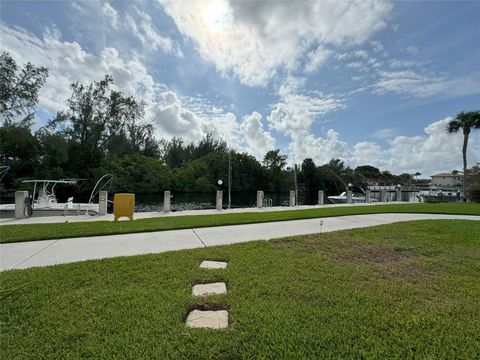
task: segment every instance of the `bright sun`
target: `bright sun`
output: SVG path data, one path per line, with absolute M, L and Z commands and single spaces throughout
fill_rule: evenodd
M 208 2 L 202 12 L 202 19 L 209 31 L 216 33 L 221 31 L 227 26 L 230 21 L 230 14 L 228 5 L 225 1 L 219 0 L 213 0 Z

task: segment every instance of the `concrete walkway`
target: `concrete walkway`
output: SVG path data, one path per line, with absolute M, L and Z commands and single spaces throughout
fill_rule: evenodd
M 86 260 L 154 253 L 158 253 L 175 250 L 187 249 L 239 243 L 255 240 L 265 240 L 288 236 L 307 234 L 373 226 L 403 221 L 433 219 L 463 219 L 480 221 L 480 216 L 443 215 L 431 214 L 373 214 L 369 215 L 357 215 L 266 223 L 213 227 L 194 229 L 102 236 L 4 244 L 0 244 L 0 271 L 12 269 L 22 269 L 39 266 L 45 266 Z

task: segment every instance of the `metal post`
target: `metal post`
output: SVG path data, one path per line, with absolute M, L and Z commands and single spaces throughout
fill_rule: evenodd
M 223 197 L 223 192 L 222 190 L 218 190 L 216 194 L 216 209 L 218 210 L 222 210 L 223 206 L 222 207 Z
M 17 219 L 21 219 L 26 218 L 25 213 L 26 200 L 28 197 L 28 191 L 16 191 L 15 194 L 15 218 Z
M 347 190 L 347 204 L 352 204 L 352 192 L 351 190 Z
M 229 152 L 229 160 L 228 177 L 228 209 L 232 208 L 231 207 L 231 182 L 232 178 L 231 173 L 232 170 L 231 165 L 231 149 Z
M 100 191 L 99 194 L 99 210 L 98 214 L 101 215 L 106 215 L 107 213 L 108 196 L 108 192 L 106 191 Z
M 318 205 L 323 205 L 324 203 L 324 192 L 325 191 L 321 190 L 319 191 L 318 192 Z
M 396 194 L 396 201 L 399 202 L 397 201 L 402 201 L 402 197 L 401 195 L 402 193 L 400 189 L 397 189 Z
M 294 206 L 297 205 L 298 197 L 298 184 L 297 179 L 296 166 L 296 162 L 294 165 L 294 178 L 295 194 L 295 199 Z
M 263 191 L 257 191 L 257 206 L 258 208 L 262 208 L 263 207 L 264 193 Z
M 370 190 L 366 190 L 365 193 L 365 201 L 366 203 L 370 203 L 371 201 L 371 192 Z
M 295 190 L 291 190 L 290 193 L 289 202 L 289 206 L 294 207 L 296 203 L 295 194 L 296 193 Z
M 171 208 L 171 192 L 169 191 L 164 191 L 164 202 L 163 211 L 166 212 L 170 212 Z
M 383 188 L 380 192 L 380 202 L 386 202 L 386 190 L 384 189 Z

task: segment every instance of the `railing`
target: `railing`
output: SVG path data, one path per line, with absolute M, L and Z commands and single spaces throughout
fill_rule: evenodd
M 273 207 L 273 200 L 270 198 L 267 199 L 266 197 L 263 201 L 263 207 Z

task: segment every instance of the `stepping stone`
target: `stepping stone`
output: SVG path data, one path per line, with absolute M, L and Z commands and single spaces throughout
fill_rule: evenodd
M 228 327 L 228 310 L 206 311 L 198 310 L 194 310 L 189 313 L 185 323 L 187 327 L 195 328 L 199 328 L 222 329 Z
M 227 267 L 227 262 L 215 261 L 202 261 L 201 265 L 200 263 L 200 268 L 213 269 L 223 269 Z
M 195 296 L 207 296 L 212 295 L 223 294 L 227 293 L 226 283 L 222 282 L 215 282 L 217 283 L 198 284 L 193 286 L 192 289 L 192 295 Z

